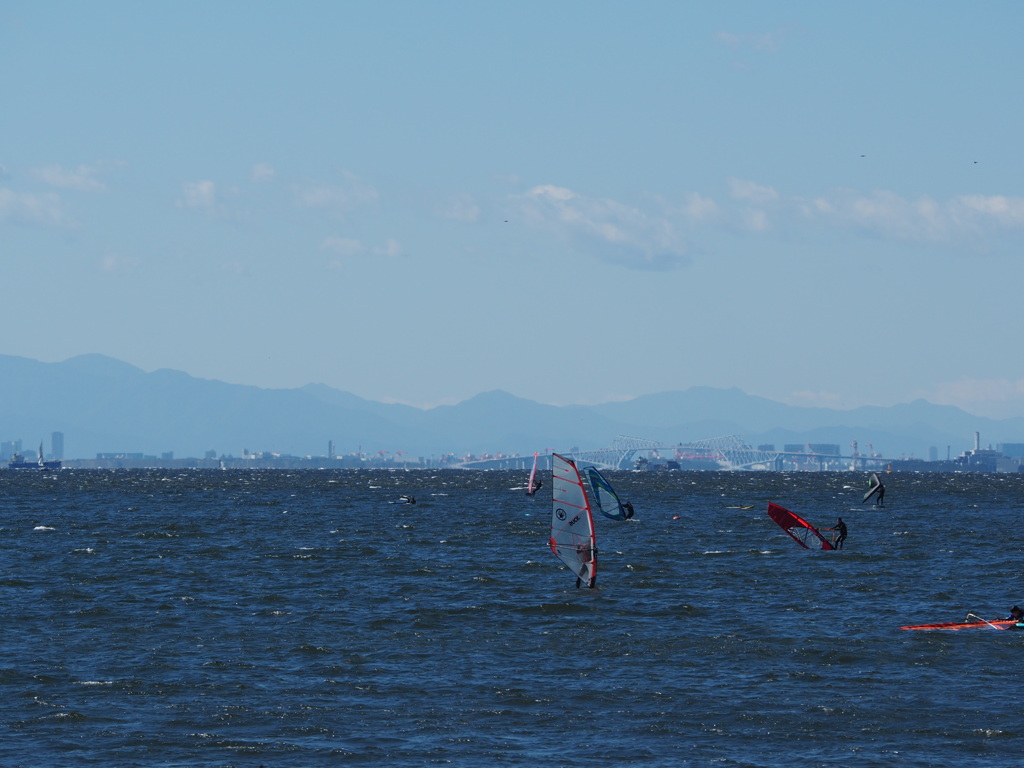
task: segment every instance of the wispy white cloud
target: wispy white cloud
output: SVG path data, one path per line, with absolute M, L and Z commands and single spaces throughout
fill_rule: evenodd
M 721 208 L 713 199 L 702 196 L 697 193 L 689 193 L 684 197 L 684 201 L 680 209 L 683 216 L 688 219 L 695 222 L 706 221 L 714 219 L 721 215 Z
M 69 190 L 91 192 L 105 191 L 107 186 L 96 178 L 97 168 L 84 165 L 71 169 L 67 169 L 55 164 L 33 169 L 32 174 L 37 180 L 54 187 Z
M 939 383 L 931 389 L 917 393 L 918 396 L 940 405 L 956 406 L 972 414 L 994 418 L 1004 418 L 1010 415 L 1019 414 L 1024 407 L 1024 379 L 1013 380 L 1007 379 L 976 379 L 964 377 L 954 381 Z
M 182 184 L 181 196 L 177 202 L 179 207 L 199 212 L 211 217 L 217 217 L 223 212 L 218 202 L 217 188 L 215 183 L 210 180 L 201 180 L 194 182 L 187 182 Z
M 777 190 L 772 187 L 758 184 L 749 180 L 730 178 L 727 182 L 732 198 L 753 204 L 762 205 L 771 204 L 779 201 L 781 196 Z
M 276 170 L 268 164 L 264 163 L 257 163 L 250 169 L 250 181 L 253 183 L 263 183 L 272 181 L 276 178 L 277 174 Z
M 329 237 L 324 240 L 321 245 L 323 249 L 328 250 L 343 256 L 355 256 L 363 253 L 367 250 L 360 240 L 352 238 L 334 237 Z
M 373 252 L 374 254 L 383 256 L 392 257 L 403 255 L 404 251 L 396 240 L 388 238 L 382 246 L 374 247 Z
M 336 213 L 345 213 L 357 207 L 376 203 L 380 197 L 377 189 L 361 180 L 357 175 L 342 170 L 340 183 L 301 183 L 292 185 L 292 190 L 296 204 L 302 207 L 324 210 Z
M 524 222 L 571 242 L 573 246 L 600 259 L 635 269 L 669 269 L 687 262 L 688 240 L 682 236 L 719 227 L 765 236 L 773 232 L 812 228 L 859 233 L 863 236 L 901 242 L 983 244 L 1001 234 L 1024 231 L 1024 197 L 965 195 L 939 200 L 926 196 L 910 198 L 885 189 L 865 193 L 841 188 L 813 197 L 786 194 L 775 187 L 746 179 L 730 178 L 725 180 L 727 193 L 718 200 L 691 191 L 683 196 L 681 202 L 640 208 L 609 199 L 589 197 L 568 188 L 551 184 L 538 186 L 512 198 Z
M 970 195 L 956 197 L 951 200 L 949 205 L 952 218 L 959 222 L 966 222 L 972 226 L 980 220 L 987 220 L 1007 228 L 1015 228 L 1024 227 L 1024 198 L 993 196 Z
M 836 393 L 825 391 L 800 390 L 790 393 L 789 397 L 783 400 L 788 404 L 806 407 L 841 408 L 844 404 L 842 396 Z
M 370 247 L 358 239 L 342 237 L 328 237 L 321 244 L 321 248 L 343 257 L 351 257 L 367 255 L 394 257 L 404 255 L 404 251 L 396 239 L 389 238 L 382 245 Z M 333 262 L 335 267 L 341 262 Z
M 582 251 L 591 253 L 606 261 L 635 269 L 665 270 L 678 266 L 686 261 L 685 244 L 674 223 L 668 215 L 655 215 L 610 199 L 588 197 L 556 185 L 540 185 L 515 198 L 524 220 L 530 225 L 545 229 L 571 242 Z
M 731 178 L 726 181 L 730 200 L 705 206 L 716 214 L 714 218 L 728 225 L 756 232 L 768 232 L 777 222 L 809 224 L 834 229 L 853 230 L 872 237 L 905 242 L 949 242 L 969 237 L 978 242 L 1002 232 L 1024 228 L 1024 198 L 974 195 L 956 196 L 941 201 L 925 195 L 910 199 L 889 190 L 877 190 L 867 193 L 846 189 L 835 189 L 815 197 L 787 195 L 772 187 L 747 180 Z
M 478 221 L 481 214 L 481 208 L 471 196 L 465 195 L 461 195 L 448 200 L 443 203 L 437 214 L 443 218 L 470 223 Z
M 732 198 L 746 206 L 733 215 L 741 228 L 756 232 L 764 232 L 770 229 L 771 223 L 768 210 L 777 208 L 784 203 L 779 192 L 772 187 L 758 184 L 753 181 L 731 178 L 726 181 Z
M 61 200 L 56 194 L 50 193 L 38 195 L 34 194 L 19 193 L 7 188 L 0 188 L 0 221 L 16 224 L 49 227 L 67 227 L 71 224 L 64 213 Z
M 895 240 L 933 242 L 951 241 L 966 236 L 976 237 L 1008 230 L 1024 228 L 1024 198 L 1010 198 L 1002 196 L 958 196 L 942 201 L 926 196 L 907 198 L 883 189 L 866 195 L 841 189 L 826 196 L 808 200 L 793 198 L 790 204 L 806 218 L 832 226 L 858 229 L 866 233 Z
M 740 212 L 740 220 L 743 228 L 755 232 L 764 232 L 770 229 L 770 222 L 768 212 L 762 209 L 750 208 Z
M 726 31 L 719 31 L 714 36 L 714 40 L 733 50 L 742 49 L 768 53 L 772 53 L 779 50 L 782 40 L 785 36 L 785 32 L 743 33 L 737 33 Z
M 112 274 L 125 274 L 133 272 L 137 269 L 138 263 L 138 259 L 124 256 L 116 253 L 106 253 L 100 260 L 100 270 L 105 273 Z

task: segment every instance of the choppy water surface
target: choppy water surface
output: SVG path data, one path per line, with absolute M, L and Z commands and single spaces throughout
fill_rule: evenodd
M 598 589 L 579 589 L 547 548 L 551 499 L 525 497 L 520 473 L 340 471 L 64 471 L 58 473 L 0 472 L 0 588 L 4 620 L 0 678 L 0 765 L 7 766 L 584 766 L 1004 766 L 1019 761 L 1024 739 L 1020 669 L 1024 631 L 907 632 L 903 624 L 962 620 L 968 611 L 1000 619 L 1013 603 L 1024 603 L 1020 539 L 1024 477 L 1004 475 L 888 475 L 885 509 L 858 504 L 866 479 L 863 474 L 607 473 L 638 513 L 627 523 L 598 518 Z M 803 551 L 764 514 L 769 499 L 825 528 L 842 514 L 850 529 L 845 551 Z M 402 493 L 416 496 L 415 506 L 394 504 Z

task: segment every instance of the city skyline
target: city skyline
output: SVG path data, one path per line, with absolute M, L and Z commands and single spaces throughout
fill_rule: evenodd
M 0 352 L 53 363 L 98 352 L 151 372 L 168 368 L 206 379 L 273 389 L 319 383 L 375 401 L 431 408 L 497 389 L 551 405 L 607 403 L 698 386 L 732 388 L 793 405 L 843 409 L 926 400 L 996 419 L 1024 416 L 1024 363 L 1015 353 L 1017 288 L 1024 280 L 1024 160 L 1019 149 L 1020 5 L 754 3 L 707 4 L 680 2 L 370 3 L 36 3 L 14 0 L 0 8 L 0 40 L 13 66 L 5 68 L 0 163 L 0 230 L 6 278 L 0 286 L 8 327 Z

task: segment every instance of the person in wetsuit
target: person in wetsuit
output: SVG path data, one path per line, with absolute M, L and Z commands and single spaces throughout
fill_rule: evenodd
M 847 526 L 841 517 L 839 517 L 835 526 L 826 530 L 833 530 L 839 532 L 832 546 L 836 549 L 843 549 L 843 543 L 847 536 Z
M 579 588 L 583 582 L 583 576 L 588 570 L 586 566 L 596 557 L 597 550 L 596 546 L 581 543 L 576 545 L 576 549 L 581 561 L 584 565 L 576 581 L 576 588 Z M 588 588 L 595 588 L 596 584 L 596 574 L 588 580 Z

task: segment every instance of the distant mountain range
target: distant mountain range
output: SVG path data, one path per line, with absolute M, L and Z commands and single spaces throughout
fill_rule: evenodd
M 174 453 L 175 457 L 201 457 L 211 450 L 220 455 L 242 456 L 243 451 L 325 456 L 331 440 L 337 454 L 386 451 L 430 458 L 447 454 L 530 454 L 536 451 L 605 448 L 620 434 L 650 439 L 668 445 L 736 434 L 751 445 L 837 444 L 845 455 L 856 440 L 863 454 L 871 446 L 886 458 L 914 457 L 927 459 L 933 447 L 941 460 L 973 448 L 975 431 L 981 433 L 982 447 L 1024 442 L 1024 418 L 993 420 L 919 400 L 902 405 L 841 410 L 789 406 L 734 389 L 694 388 L 594 406 L 547 406 L 500 391 L 485 392 L 458 404 L 427 409 L 370 401 L 318 383 L 295 389 L 268 389 L 201 379 L 171 369 L 148 372 L 103 355 L 83 355 L 58 363 L 45 363 L 21 357 L 0 355 L 0 441 L 21 440 L 31 456 L 41 439 L 49 452 L 51 432 L 64 433 L 66 458 L 94 458 L 97 453 Z

